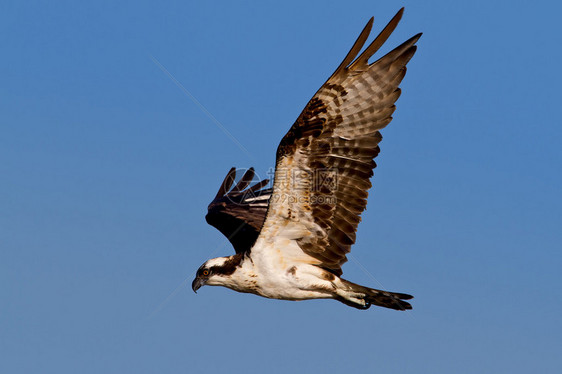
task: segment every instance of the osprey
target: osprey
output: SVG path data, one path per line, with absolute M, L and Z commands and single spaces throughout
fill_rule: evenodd
M 235 255 L 210 259 L 198 269 L 191 288 L 196 292 L 202 285 L 223 286 L 238 291 L 275 299 L 298 300 L 330 298 L 359 309 L 367 309 L 372 305 L 401 310 L 411 309 L 411 305 L 404 300 L 412 299 L 411 295 L 368 288 L 343 279 L 341 267 L 347 260 L 346 256 L 356 239 L 356 231 L 367 202 L 368 190 L 371 186 L 370 178 L 376 165 L 373 159 L 379 154 L 380 130 L 390 123 L 400 91 L 398 87 L 406 72 L 406 65 L 416 51 L 415 45 L 422 33 L 416 35 L 373 63 L 367 61 L 380 48 L 395 29 L 403 13 L 403 7 L 368 47 L 359 54 L 369 35 L 373 22 L 371 18 L 338 68 L 312 98 L 279 144 L 276 155 L 276 166 L 272 188 L 265 189 L 267 179 L 250 186 L 255 170 L 249 169 L 231 190 L 236 174 L 234 167 L 230 170 L 209 208 L 206 220 L 228 237 L 235 250 Z

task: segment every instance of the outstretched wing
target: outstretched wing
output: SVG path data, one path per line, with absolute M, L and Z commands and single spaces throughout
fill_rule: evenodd
M 395 108 L 394 104 L 401 92 L 398 87 L 406 72 L 406 65 L 416 51 L 415 45 L 421 34 L 416 35 L 370 65 L 367 61 L 384 43 L 396 27 L 403 13 L 402 8 L 370 45 L 356 58 L 369 35 L 373 21 L 372 17 L 346 57 L 333 74 L 308 103 L 294 124 L 280 142 L 277 153 L 273 191 L 267 216 L 258 240 L 252 251 L 264 250 L 281 245 L 287 246 L 287 240 L 296 241 L 303 255 L 300 260 L 317 264 L 339 275 L 347 254 L 356 239 L 356 231 L 367 202 L 368 190 L 371 186 L 370 178 L 376 165 L 373 159 L 379 154 L 378 144 L 382 138 L 378 131 L 390 123 Z
M 237 253 L 248 251 L 257 239 L 266 215 L 269 200 L 272 190 L 262 188 L 270 182 L 266 179 L 261 181 L 249 187 L 254 175 L 254 168 L 248 169 L 238 183 L 231 189 L 236 177 L 236 168 L 231 168 L 224 180 L 215 198 L 208 206 L 208 212 L 205 218 L 208 223 L 216 228 L 228 238 Z

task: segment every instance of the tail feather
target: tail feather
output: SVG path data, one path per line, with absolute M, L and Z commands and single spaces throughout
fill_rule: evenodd
M 341 279 L 350 293 L 350 297 L 338 295 L 337 300 L 347 305 L 360 309 L 367 309 L 372 305 L 384 307 L 396 310 L 408 310 L 412 309 L 411 304 L 405 301 L 413 298 L 413 296 L 408 294 L 385 291 L 366 287 Z
M 390 292 L 374 289 L 370 289 L 365 299 L 367 303 L 397 310 L 407 310 L 412 309 L 411 304 L 403 300 L 409 300 L 413 298 L 413 296 L 407 294 Z

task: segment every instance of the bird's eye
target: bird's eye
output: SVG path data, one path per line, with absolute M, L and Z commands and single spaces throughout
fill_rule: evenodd
M 209 274 L 209 270 L 205 269 L 205 271 L 204 269 L 202 273 L 204 276 L 208 276 Z

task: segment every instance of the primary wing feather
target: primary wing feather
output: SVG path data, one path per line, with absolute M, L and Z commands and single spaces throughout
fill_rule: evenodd
M 256 240 L 263 224 L 272 190 L 262 188 L 270 182 L 266 179 L 249 186 L 254 176 L 254 168 L 248 169 L 237 184 L 233 187 L 236 176 L 236 168 L 231 168 L 220 187 L 215 198 L 208 206 L 208 212 L 205 218 L 208 223 L 216 228 L 228 238 L 237 253 L 248 252 Z
M 266 218 L 259 238 L 270 243 L 281 238 L 295 240 L 303 252 L 315 263 L 339 275 L 347 254 L 356 239 L 356 231 L 367 202 L 368 190 L 371 186 L 370 178 L 376 165 L 373 159 L 379 154 L 378 144 L 382 138 L 379 131 L 390 122 L 395 108 L 394 104 L 400 95 L 399 85 L 406 73 L 406 65 L 416 51 L 415 45 L 421 34 L 414 36 L 372 64 L 368 63 L 369 58 L 383 45 L 400 20 L 403 10 L 402 8 L 371 44 L 355 59 L 367 39 L 373 20 L 369 21 L 343 62 L 309 102 L 294 124 L 281 141 L 277 151 L 276 168 L 272 194 Z

